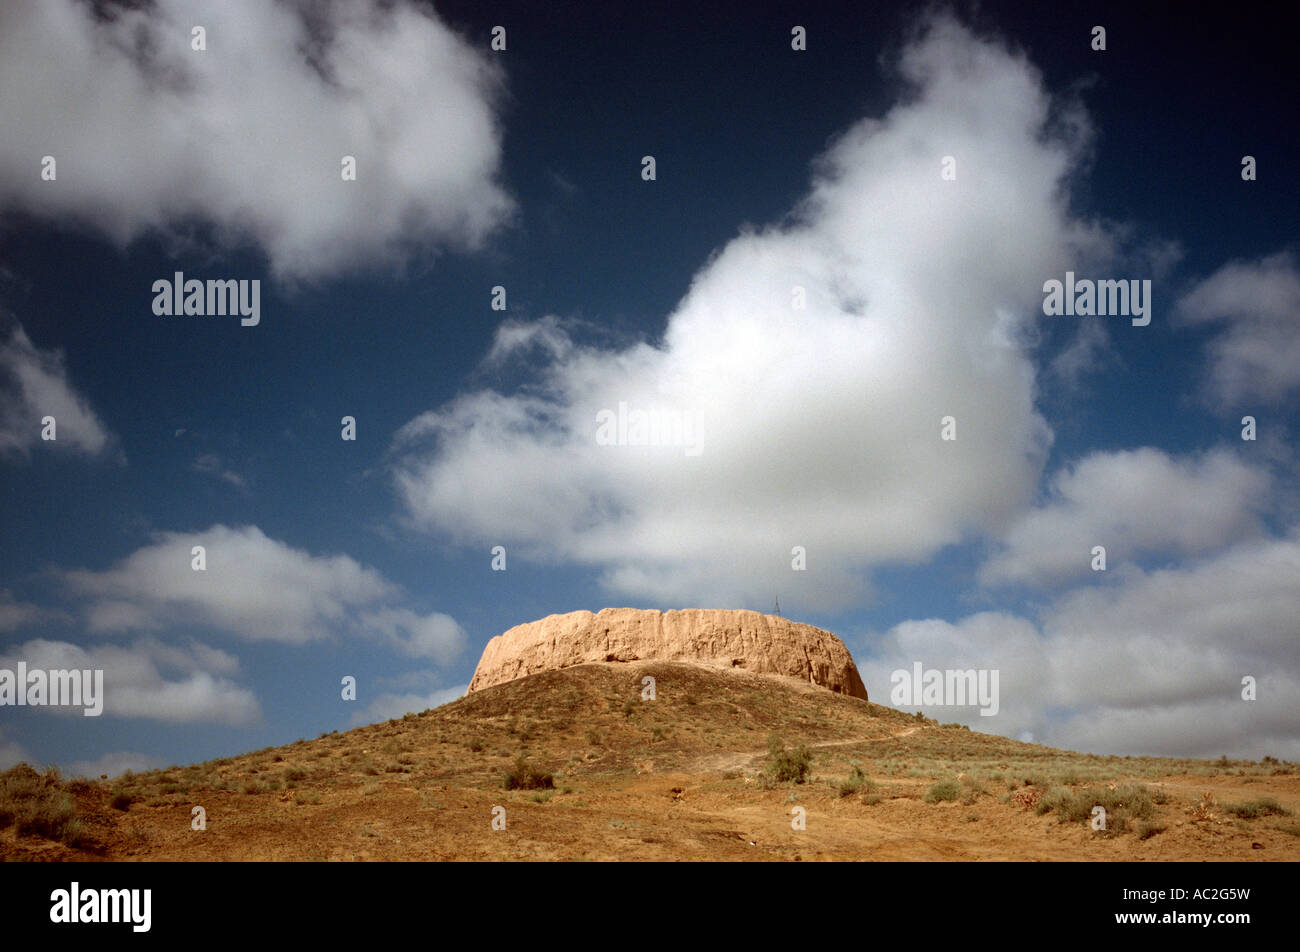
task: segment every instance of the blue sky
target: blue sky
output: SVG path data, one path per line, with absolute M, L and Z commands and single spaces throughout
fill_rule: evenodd
M 1132 17 L 1119 6 L 934 8 L 715 5 L 633 15 L 603 5 L 431 4 L 156 3 L 135 8 L 21 0 L 0 17 L 0 331 L 0 665 L 103 667 L 108 701 L 99 719 L 52 708 L 0 708 L 0 762 L 46 761 L 93 773 L 207 759 L 419 710 L 460 695 L 488 638 L 549 613 L 608 606 L 772 608 L 838 633 L 855 653 L 873 700 L 888 702 L 890 672 L 913 665 L 1001 670 L 1001 712 L 933 711 L 984 730 L 1100 753 L 1300 756 L 1300 565 L 1294 404 L 1300 381 L 1294 75 L 1282 75 L 1283 41 L 1262 26 Z M 1042 285 L 1071 270 L 1083 279 L 1152 281 L 1152 318 L 1045 316 Z M 188 278 L 260 281 L 260 318 L 155 315 L 153 284 L 180 271 Z M 699 420 L 702 450 L 600 443 L 596 415 L 621 403 Z M 340 698 L 342 676 L 358 678 L 358 700 Z M 1241 677 L 1258 679 L 1258 700 L 1241 699 Z M 1107 546 L 1107 570 L 1091 569 L 1093 545 Z M 341 178 L 341 156 L 357 157 L 356 181 Z M 191 571 L 194 544 L 206 546 L 207 570 Z M 492 571 L 492 546 L 506 547 L 507 570 Z M 356 418 L 356 440 L 341 440 L 341 417 Z M 940 439 L 944 415 L 956 418 L 957 440 Z M 1243 415 L 1256 417 L 1256 440 L 1241 439 Z M 1106 50 L 1091 49 L 1093 26 L 1106 26 Z M 57 439 L 40 438 L 45 415 L 57 418 Z

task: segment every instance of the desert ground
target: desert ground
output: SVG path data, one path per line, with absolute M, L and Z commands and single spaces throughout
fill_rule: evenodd
M 20 765 L 0 776 L 0 856 L 8 860 L 202 861 L 505 860 L 795 860 L 1295 861 L 1300 858 L 1300 766 L 1283 762 L 1098 756 L 1014 741 L 894 710 L 785 677 L 718 670 L 690 663 L 636 662 L 577 666 L 498 685 L 421 714 L 219 760 L 105 780 L 66 777 Z M 1106 830 L 1090 827 L 1095 805 L 1106 809 Z M 642 699 L 642 678 L 655 678 L 655 699 Z M 202 807 L 205 829 L 193 829 L 195 807 Z

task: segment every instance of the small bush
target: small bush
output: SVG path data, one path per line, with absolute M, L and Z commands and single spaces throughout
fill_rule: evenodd
M 82 841 L 83 826 L 73 799 L 61 785 L 61 777 L 54 767 L 41 774 L 25 763 L 21 763 L 0 775 L 0 829 L 13 825 L 19 834 L 34 834 L 75 846 Z
M 1079 822 L 1091 820 L 1094 806 L 1101 806 L 1106 810 L 1108 831 L 1114 832 L 1127 827 L 1123 819 L 1127 816 L 1139 819 L 1150 819 L 1154 814 L 1154 804 L 1151 794 L 1143 784 L 1125 784 L 1114 787 L 1095 787 L 1073 790 L 1062 787 L 1052 787 L 1043 795 L 1036 808 L 1039 815 L 1055 811 L 1063 822 Z
M 1227 812 L 1242 819 L 1256 819 L 1267 815 L 1290 816 L 1292 811 L 1284 807 L 1272 798 L 1263 798 L 1232 805 L 1226 805 L 1222 808 Z
M 110 802 L 111 808 L 124 812 L 128 811 L 135 798 L 132 794 L 125 792 L 117 792 L 112 798 Z
M 516 760 L 515 766 L 504 774 L 503 785 L 506 790 L 522 789 L 526 790 L 539 789 L 554 789 L 554 774 L 542 771 L 527 764 L 522 756 Z
M 838 793 L 841 798 L 848 797 L 861 791 L 864 795 L 875 793 L 877 789 L 876 784 L 867 777 L 858 764 L 854 763 L 850 774 L 837 785 Z
M 810 770 L 812 756 L 810 751 L 804 744 L 788 750 L 778 736 L 774 734 L 769 737 L 769 759 L 766 769 L 768 776 L 776 782 L 785 782 L 804 783 Z
M 936 803 L 946 801 L 956 801 L 961 795 L 961 787 L 955 780 L 943 780 L 930 785 L 923 798 L 926 803 Z
M 1166 826 L 1162 823 L 1150 821 L 1139 821 L 1136 828 L 1136 834 L 1139 840 L 1146 840 L 1166 830 Z

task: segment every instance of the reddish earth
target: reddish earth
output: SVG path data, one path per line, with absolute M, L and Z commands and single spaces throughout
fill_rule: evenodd
M 939 724 L 789 678 L 709 668 L 681 661 L 582 665 L 493 686 L 419 715 L 223 760 L 104 781 L 69 783 L 85 828 L 75 847 L 9 828 L 0 831 L 0 855 L 7 859 L 200 860 L 1155 860 L 1300 860 L 1300 772 L 1294 764 L 1105 757 L 1058 750 Z M 767 771 L 772 734 L 790 748 L 807 745 L 811 770 L 803 783 L 775 781 Z M 1057 810 L 1039 813 L 1034 801 L 1089 803 L 1109 793 L 1125 801 L 1110 812 L 1107 832 Z M 552 779 L 554 789 L 506 790 L 502 778 L 519 757 Z M 641 701 L 641 677 L 655 676 L 657 698 Z M 191 830 L 192 808 L 206 812 L 206 831 Z M 493 807 L 504 807 L 506 829 L 492 829 Z M 806 813 L 806 829 L 791 828 L 796 806 Z M 862 777 L 848 783 L 856 763 Z

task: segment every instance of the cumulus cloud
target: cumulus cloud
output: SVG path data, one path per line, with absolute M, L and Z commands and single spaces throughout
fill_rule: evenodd
M 360 624 L 367 630 L 379 633 L 401 652 L 412 657 L 429 658 L 443 664 L 450 662 L 461 652 L 467 640 L 466 634 L 459 624 L 449 615 L 437 612 L 422 615 L 407 609 L 388 608 L 375 612 L 362 613 Z
M 164 532 L 111 568 L 101 571 L 72 570 L 63 574 L 72 591 L 88 600 L 87 621 L 91 631 L 157 630 L 180 624 L 208 626 L 246 638 L 300 644 L 320 637 L 349 616 L 349 610 L 396 593 L 377 571 L 363 567 L 348 556 L 316 557 L 265 536 L 257 526 L 229 527 L 218 525 L 197 533 Z M 192 568 L 192 547 L 203 545 L 207 569 L 198 572 Z
M 1199 457 L 1179 458 L 1145 446 L 1136 450 L 1092 453 L 1054 475 L 1047 502 L 1019 516 L 1005 533 L 997 550 L 981 568 L 980 577 L 985 584 L 1045 584 L 1091 574 L 1092 548 L 1100 544 L 1106 547 L 1108 566 L 1152 553 L 1194 554 L 1216 548 L 1261 532 L 1260 513 L 1271 506 L 1272 479 L 1266 470 L 1242 461 L 1235 453 L 1220 448 Z
M 8 738 L 4 728 L 0 726 L 0 770 L 6 770 L 15 765 L 22 762 L 33 763 L 33 759 L 26 749 L 16 741 Z
M 503 79 L 482 45 L 477 48 L 452 31 L 430 8 L 404 0 L 295 0 L 291 2 L 162 0 L 146 5 L 94 4 L 72 0 L 17 0 L 0 5 L 0 87 L 6 90 L 4 135 L 0 137 L 0 205 L 59 222 L 82 222 L 121 244 L 155 230 L 177 238 L 205 230 L 223 245 L 251 243 L 263 249 L 277 275 L 308 278 L 367 265 L 389 264 L 444 247 L 475 248 L 511 213 L 512 202 L 495 182 L 502 138 L 494 110 Z M 41 160 L 47 154 L 57 161 L 56 181 L 41 180 Z M 342 180 L 342 157 L 356 157 L 356 181 Z M 191 49 L 194 26 L 206 29 L 206 51 Z
M 12 631 L 40 623 L 52 621 L 69 621 L 68 616 L 62 612 L 48 609 L 33 603 L 17 601 L 9 590 L 0 588 L 0 632 Z
M 84 601 L 87 626 L 93 632 L 152 631 L 191 626 L 209 627 L 246 640 L 301 644 L 327 637 L 361 636 L 379 640 L 410 657 L 430 658 L 442 664 L 453 660 L 468 639 L 454 618 L 440 612 L 421 613 L 403 605 L 403 592 L 378 572 L 345 555 L 317 556 L 266 536 L 257 526 L 217 526 L 195 533 L 163 532 L 115 565 L 102 571 L 74 570 L 61 573 L 72 594 Z M 193 570 L 194 546 L 203 546 L 206 569 Z
M 87 399 L 73 388 L 69 380 L 62 352 L 35 347 L 20 324 L 14 324 L 6 341 L 0 342 L 0 454 L 11 453 L 27 454 L 37 444 L 55 449 L 68 449 L 91 456 L 104 454 L 110 446 L 110 434 L 91 407 Z M 55 441 L 41 440 L 42 419 L 47 416 L 55 418 Z
M 174 723 L 208 722 L 241 725 L 256 722 L 262 715 L 253 692 L 235 683 L 229 676 L 239 673 L 237 658 L 195 641 L 182 646 L 164 644 L 145 638 L 129 646 L 99 645 L 88 648 L 67 642 L 38 639 L 11 646 L 0 656 L 0 668 L 14 669 L 20 660 L 31 669 L 102 669 L 104 673 L 103 716 L 144 718 Z M 34 709 L 78 717 L 84 716 L 79 708 L 51 707 Z
M 1221 325 L 1221 331 L 1208 343 L 1210 396 L 1235 408 L 1251 401 L 1280 404 L 1300 388 L 1300 268 L 1294 255 L 1283 252 L 1253 262 L 1231 262 L 1194 287 L 1178 301 L 1177 314 L 1186 325 Z
M 664 604 L 769 605 L 775 591 L 792 604 L 830 608 L 862 600 L 871 566 L 924 559 L 970 533 L 997 529 L 1033 492 L 1052 434 L 1034 407 L 1035 372 L 1023 338 L 1041 315 L 1043 281 L 1115 250 L 1107 236 L 1067 212 L 1069 177 L 1088 151 L 1088 122 L 1078 109 L 1052 101 L 1034 68 L 1016 52 L 940 16 L 898 57 L 898 68 L 910 91 L 885 117 L 856 123 L 818 160 L 810 193 L 781 224 L 745 230 L 702 267 L 659 340 L 610 349 L 583 341 L 554 317 L 527 333 L 514 323 L 501 328 L 491 360 L 529 357 L 537 380 L 513 393 L 476 390 L 408 422 L 393 442 L 395 485 L 413 523 L 473 544 L 505 544 L 530 557 L 594 566 L 607 591 Z M 599 438 L 598 413 L 656 413 L 667 426 L 655 447 L 627 428 L 609 445 Z M 956 417 L 957 441 L 939 439 L 944 416 Z M 807 572 L 791 573 L 793 547 L 806 549 Z M 941 179 L 943 157 L 956 158 L 957 181 Z
M 888 703 L 891 672 L 921 662 L 928 668 L 1000 669 L 1000 710 L 996 716 L 982 716 L 973 708 L 926 709 L 928 714 L 1008 736 L 1030 733 L 1039 743 L 1100 753 L 1300 758 L 1300 642 L 1296 639 L 1295 619 L 1300 616 L 1300 536 L 1283 539 L 1247 541 L 1183 567 L 1149 572 L 1132 569 L 1114 586 L 1072 590 L 1045 607 L 1037 621 L 1005 613 L 980 613 L 952 623 L 939 620 L 911 621 L 895 626 L 873 643 L 871 654 L 860 666 L 872 697 Z M 1242 700 L 1242 677 L 1257 679 L 1258 700 Z
M 352 722 L 354 726 L 368 724 L 400 717 L 407 713 L 417 713 L 449 703 L 464 696 L 468 688 L 467 684 L 438 690 L 431 693 L 383 694 L 376 697 L 364 710 L 353 715 Z
M 112 779 L 129 770 L 135 772 L 146 772 L 167 766 L 167 761 L 157 757 L 135 752 L 110 752 L 92 760 L 78 760 L 67 763 L 63 768 L 65 775 L 72 777 L 84 777 L 95 779 L 105 775 Z

